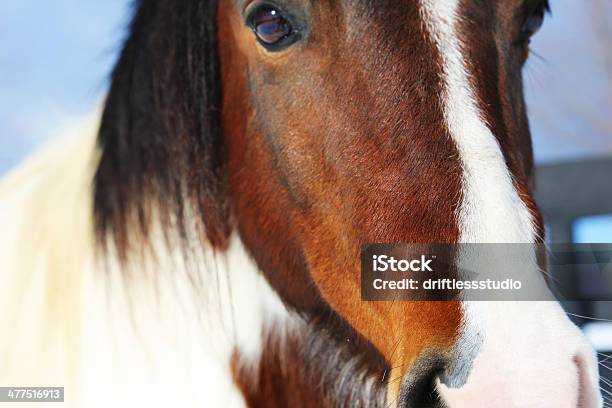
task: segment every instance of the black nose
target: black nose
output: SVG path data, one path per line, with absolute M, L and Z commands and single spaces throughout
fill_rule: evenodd
M 436 381 L 444 371 L 446 364 L 445 360 L 441 357 L 434 354 L 426 354 L 416 359 L 404 377 L 400 391 L 399 406 L 403 408 L 447 408 L 439 395 L 436 386 Z

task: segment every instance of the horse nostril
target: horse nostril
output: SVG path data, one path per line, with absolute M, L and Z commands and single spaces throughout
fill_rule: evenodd
M 446 363 L 444 359 L 435 355 L 425 355 L 417 359 L 412 365 L 407 373 L 404 377 L 400 391 L 399 404 L 400 407 L 411 408 L 415 407 L 424 408 L 442 408 L 446 407 L 437 391 L 436 381 L 445 369 Z
M 597 393 L 593 391 L 598 387 L 596 381 L 588 371 L 588 365 L 583 355 L 576 355 L 573 360 L 577 367 L 578 371 L 578 401 L 577 408 L 593 408 L 601 406 Z

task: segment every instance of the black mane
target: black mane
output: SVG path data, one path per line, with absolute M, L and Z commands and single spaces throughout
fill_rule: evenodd
M 94 181 L 94 209 L 96 233 L 102 243 L 111 238 L 123 258 L 131 247 L 142 245 L 133 238 L 147 238 L 153 210 L 164 228 L 172 227 L 185 237 L 187 202 L 190 206 L 190 217 L 195 218 L 213 245 L 223 245 L 228 234 L 227 217 L 228 212 L 223 171 L 223 153 L 218 113 L 220 105 L 220 87 L 216 38 L 216 0 L 138 0 L 135 4 L 135 14 L 129 29 L 129 34 L 112 75 L 112 81 L 103 112 L 98 140 L 102 153 Z

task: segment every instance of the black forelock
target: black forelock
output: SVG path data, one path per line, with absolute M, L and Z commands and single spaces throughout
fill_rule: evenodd
M 220 90 L 216 41 L 216 0 L 137 0 L 134 5 L 134 14 L 125 43 L 111 78 L 111 83 L 104 108 L 98 137 L 101 157 L 94 181 L 94 211 L 97 235 L 102 242 L 112 238 L 122 258 L 129 248 L 143 244 L 137 239 L 146 238 L 154 215 L 165 229 L 173 226 L 184 236 L 187 225 L 187 202 L 190 206 L 190 214 L 205 230 L 209 242 L 221 245 L 227 236 L 227 213 L 223 177 L 223 151 L 220 139 Z

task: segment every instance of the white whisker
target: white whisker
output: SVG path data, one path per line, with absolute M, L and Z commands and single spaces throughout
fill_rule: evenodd
M 605 384 L 609 386 L 612 386 L 612 382 L 603 377 L 601 377 L 600 380 Z
M 600 387 L 600 389 L 603 393 L 604 392 L 610 396 L 612 396 L 612 392 L 602 387 Z
M 605 365 L 601 362 L 599 362 L 599 364 L 600 366 L 605 368 L 611 371 L 612 371 L 612 368 Z
M 590 317 L 577 314 L 569 313 L 571 312 L 566 312 L 567 315 L 571 316 L 585 319 L 589 320 L 598 321 L 608 322 L 612 322 L 612 320 L 608 319 L 598 318 Z

